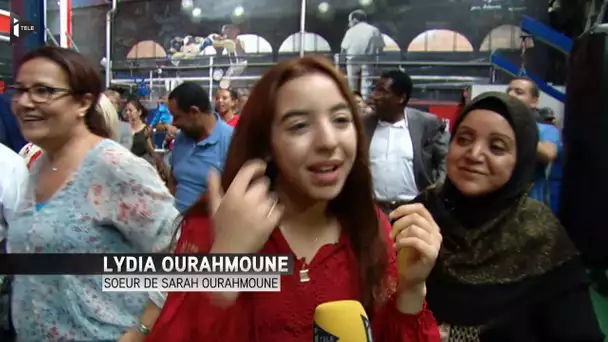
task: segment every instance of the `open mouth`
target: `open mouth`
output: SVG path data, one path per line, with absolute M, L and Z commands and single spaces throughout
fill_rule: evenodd
M 311 180 L 314 185 L 324 187 L 329 186 L 333 186 L 337 184 L 341 178 L 340 169 L 344 162 L 341 161 L 329 161 L 311 165 L 306 168 L 311 173 Z
M 308 170 L 315 173 L 329 173 L 334 172 L 338 169 L 339 165 L 334 165 L 332 166 L 316 166 L 308 167 Z

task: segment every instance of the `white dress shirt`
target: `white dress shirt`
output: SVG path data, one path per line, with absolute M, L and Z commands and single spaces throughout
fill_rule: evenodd
M 26 190 L 28 181 L 29 172 L 24 159 L 3 144 L 0 144 L 0 242 L 6 238 L 6 231 L 10 223 L 13 219 L 19 204 Z
M 371 140 L 370 149 L 370 160 L 374 191 L 375 196 L 378 201 L 409 201 L 418 195 L 418 191 L 415 179 L 413 162 L 414 160 L 414 153 L 412 141 L 406 116 L 404 114 L 404 119 L 392 124 L 383 121 L 379 121 Z

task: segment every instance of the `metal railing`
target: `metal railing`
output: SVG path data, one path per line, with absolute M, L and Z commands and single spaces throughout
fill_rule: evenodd
M 410 76 L 413 80 L 424 81 L 435 81 L 458 82 L 478 82 L 483 83 L 489 80 L 489 77 L 456 76 L 441 76 L 443 75 L 433 76 L 429 75 L 425 76 L 414 75 Z M 181 81 L 204 82 L 213 81 L 213 77 L 203 76 L 196 76 L 192 77 L 161 77 L 150 80 L 153 82 L 166 81 Z M 230 78 L 233 80 L 258 81 L 262 76 L 255 76 L 237 76 Z M 114 84 L 136 85 L 136 81 L 131 79 L 115 79 L 111 81 Z M 380 78 L 379 76 L 370 76 L 369 79 L 376 80 Z
M 470 67 L 475 68 L 488 68 L 488 77 L 442 75 L 411 75 L 416 88 L 455 88 L 467 84 L 478 84 L 491 83 L 491 64 L 487 62 L 476 61 L 466 62 L 442 61 L 375 61 L 371 62 L 361 61 L 342 61 L 339 55 L 334 55 L 334 63 L 338 68 L 347 65 L 369 66 L 378 69 L 382 67 L 397 67 L 401 68 L 410 67 L 435 67 L 458 68 Z M 178 72 L 172 77 L 164 73 L 149 72 L 149 77 L 144 80 L 145 86 L 151 88 L 169 84 L 177 84 L 184 81 L 203 82 L 207 83 L 210 98 L 214 92 L 218 80 L 215 76 L 215 71 L 236 66 L 234 63 L 215 62 L 215 57 L 209 57 L 205 64 L 192 66 L 163 66 L 162 70 L 175 70 Z M 111 84 L 141 87 L 141 80 L 133 78 L 119 78 L 111 80 Z M 261 78 L 261 73 L 257 75 L 235 75 L 229 77 L 230 81 L 238 81 L 255 82 Z M 359 77 L 357 81 L 362 85 L 360 89 L 367 88 L 372 81 L 377 80 L 380 76 L 370 75 L 366 72 L 365 76 Z M 207 70 L 207 75 L 185 76 L 178 75 L 181 70 Z M 246 67 L 271 67 L 277 63 L 271 62 L 248 62 Z M 171 91 L 172 86 L 165 86 L 167 91 Z
M 357 65 L 364 65 L 406 67 L 490 67 L 492 63 L 488 62 L 473 61 L 469 62 L 451 61 L 382 61 L 376 62 L 354 61 L 349 61 L 348 64 Z M 178 71 L 195 70 L 204 70 L 212 67 L 215 68 L 228 68 L 234 64 L 228 63 L 213 63 L 214 58 L 209 56 L 209 62 L 205 59 L 200 60 L 201 64 L 193 65 L 166 65 L 162 66 L 162 70 L 174 70 Z M 248 62 L 246 67 L 270 67 L 276 65 L 276 62 Z M 111 71 L 116 71 L 120 72 L 133 70 L 139 67 L 134 66 L 132 67 L 113 67 Z M 344 66 L 348 63 L 345 61 L 340 61 L 336 64 L 340 66 Z M 191 62 L 196 60 L 187 60 Z M 158 68 L 158 65 L 153 68 Z

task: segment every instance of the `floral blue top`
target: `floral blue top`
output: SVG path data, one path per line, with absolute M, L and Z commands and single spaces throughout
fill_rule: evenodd
M 7 241 L 9 253 L 129 253 L 162 251 L 169 247 L 178 213 L 174 206 L 174 200 L 155 170 L 148 162 L 135 156 L 124 147 L 110 140 L 103 140 L 88 153 L 80 167 L 57 193 L 49 200 L 36 206 L 34 190 L 43 156 L 32 165 L 27 192 L 14 220 L 9 228 Z M 101 276 L 48 275 L 44 276 L 32 276 L 16 275 L 13 282 L 12 313 L 13 322 L 20 342 L 117 340 L 123 332 L 136 324 L 148 298 L 146 293 L 128 293 L 102 292 Z

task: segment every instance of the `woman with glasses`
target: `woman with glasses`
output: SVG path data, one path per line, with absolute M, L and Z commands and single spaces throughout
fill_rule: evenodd
M 119 135 L 119 127 L 118 129 L 119 121 L 118 114 L 111 101 L 108 97 L 103 94 L 101 94 L 96 106 L 97 112 L 103 116 L 105 124 L 108 130 L 108 134 L 110 139 L 117 141 L 121 138 Z M 19 151 L 19 155 L 24 159 L 28 168 L 30 168 L 36 160 L 42 153 L 42 149 L 38 146 L 30 142 L 29 142 Z
M 10 253 L 125 253 L 152 252 L 166 249 L 170 242 L 177 212 L 173 205 L 173 199 L 152 166 L 116 142 L 107 138 L 110 134 L 105 120 L 95 107 L 102 91 L 101 80 L 96 66 L 82 55 L 72 50 L 48 46 L 28 53 L 20 62 L 15 84 L 9 89 L 13 92 L 12 106 L 25 137 L 43 150 L 43 154 L 31 165 L 28 187 L 8 232 L 7 247 Z M 101 276 L 81 276 L 59 275 L 36 276 L 16 275 L 13 282 L 12 305 L 12 317 L 18 341 L 79 341 L 116 340 L 123 332 L 136 324 L 137 318 L 147 300 L 146 293 L 115 293 L 101 292 Z

